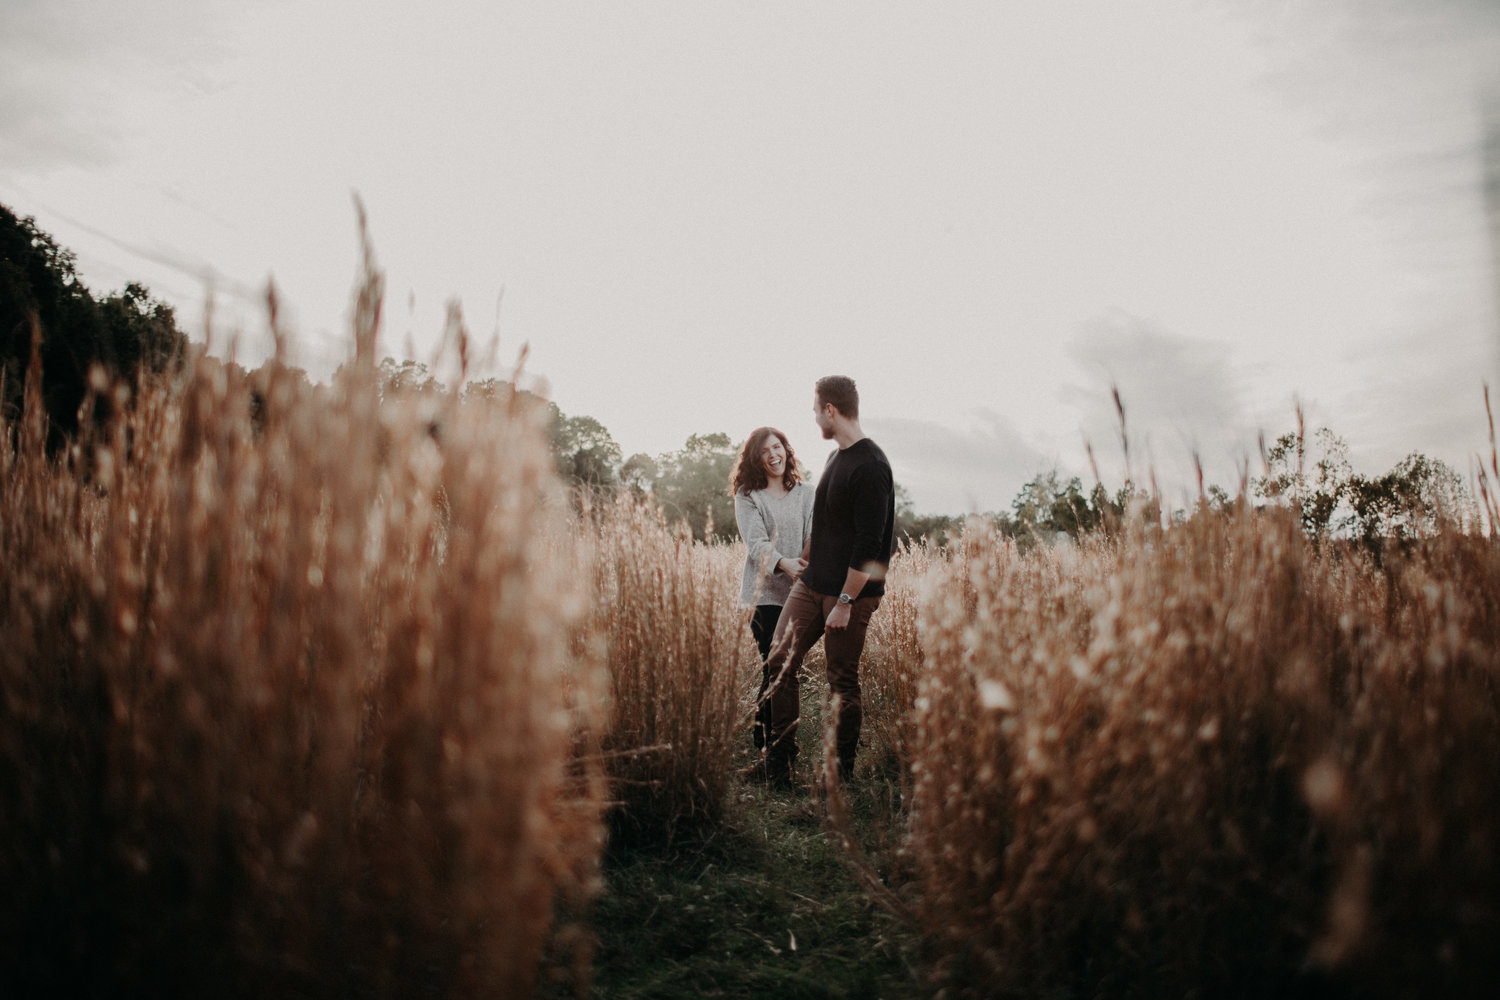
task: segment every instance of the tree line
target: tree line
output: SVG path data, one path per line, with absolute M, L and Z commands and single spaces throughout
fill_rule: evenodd
M 742 443 L 721 432 L 691 434 L 680 449 L 659 454 L 633 453 L 627 457 L 604 423 L 589 415 L 568 415 L 554 403 L 500 379 L 468 382 L 462 390 L 465 397 L 505 398 L 516 392 L 544 410 L 549 443 L 557 472 L 582 503 L 585 498 L 592 503 L 609 502 L 623 494 L 658 506 L 669 523 L 684 525 L 696 541 L 732 541 L 739 538 L 728 481 Z M 940 544 L 963 523 L 960 517 L 916 513 L 906 488 L 896 484 L 896 536 L 911 541 L 925 539 Z M 379 374 L 383 393 L 418 393 L 447 390 L 424 363 L 411 360 L 398 361 L 388 357 L 380 361 Z M 803 478 L 810 478 L 804 464 Z
M 35 357 L 53 447 L 73 436 L 93 367 L 126 382 L 170 373 L 184 358 L 188 344 L 171 308 L 134 281 L 119 291 L 97 298 L 77 276 L 76 257 L 35 224 L 0 204 L 0 405 L 13 423 L 20 411 L 24 381 Z M 1347 444 L 1325 426 L 1308 437 L 1299 429 L 1281 436 L 1263 453 L 1263 476 L 1246 478 L 1236 497 L 1216 485 L 1207 486 L 1192 509 L 1172 511 L 1167 521 L 1225 514 L 1240 504 L 1293 506 L 1310 538 L 1349 540 L 1376 552 L 1389 541 L 1400 542 L 1429 532 L 1444 518 L 1462 517 L 1473 505 L 1457 473 L 1442 462 L 1414 452 L 1381 476 L 1364 475 L 1350 467 Z M 604 502 L 624 492 L 660 507 L 668 521 L 685 524 L 697 541 L 738 538 L 728 481 L 740 444 L 721 432 L 689 435 L 681 449 L 657 455 L 625 454 L 606 427 L 593 416 L 565 414 L 554 402 L 525 394 L 545 409 L 549 442 L 558 473 L 581 498 Z M 1056 468 L 1041 472 L 1019 490 L 1007 511 L 981 514 L 1024 548 L 1116 529 L 1132 504 L 1144 506 L 1150 520 L 1161 521 L 1160 500 L 1128 482 L 1112 493 L 1099 482 L 1087 489 L 1080 477 L 1065 478 Z M 917 514 L 906 490 L 897 484 L 896 537 L 908 542 L 946 543 L 967 519 L 953 514 Z M 384 394 L 417 394 L 444 389 L 425 364 L 386 358 L 378 366 Z M 465 397 L 525 392 L 505 381 L 491 379 L 466 383 Z M 95 412 L 107 417 L 108 401 Z
M 1446 524 L 1474 524 L 1478 509 L 1461 476 L 1444 462 L 1413 451 L 1383 474 L 1369 475 L 1353 469 L 1345 440 L 1327 427 L 1319 428 L 1309 437 L 1299 423 L 1298 430 L 1281 435 L 1262 453 L 1262 476 L 1245 475 L 1239 491 L 1233 495 L 1217 484 L 1208 485 L 1189 509 L 1171 510 L 1165 519 L 1169 523 L 1182 523 L 1196 517 L 1226 516 L 1240 507 L 1288 506 L 1297 513 L 1305 534 L 1314 541 L 1357 545 L 1378 558 L 1388 545 L 1401 545 L 1434 532 Z M 1086 491 L 1079 476 L 1064 480 L 1055 469 L 1040 474 L 1020 489 L 1007 513 L 984 515 L 1024 547 L 1066 539 L 1074 542 L 1087 534 L 1117 530 L 1131 504 L 1141 505 L 1149 522 L 1163 521 L 1161 499 L 1128 482 L 1112 495 L 1099 483 Z
M 1007 511 L 978 514 L 1024 548 L 1118 530 L 1132 504 L 1140 508 L 1148 522 L 1182 523 L 1194 517 L 1226 516 L 1240 507 L 1290 506 L 1297 512 L 1307 535 L 1315 541 L 1340 541 L 1359 545 L 1378 557 L 1385 544 L 1400 544 L 1433 532 L 1444 523 L 1473 518 L 1475 505 L 1459 474 L 1444 462 L 1413 452 L 1383 474 L 1369 475 L 1352 469 L 1346 441 L 1324 426 L 1308 439 L 1302 429 L 1281 435 L 1262 455 L 1262 476 L 1246 476 L 1235 495 L 1217 484 L 1207 485 L 1191 508 L 1165 511 L 1161 499 L 1130 481 L 1111 492 L 1100 482 L 1086 488 L 1080 476 L 1066 478 L 1055 468 L 1041 472 L 1020 488 Z M 548 402 L 551 411 L 550 440 L 559 473 L 576 488 L 606 499 L 624 491 L 659 504 L 669 520 L 684 522 L 697 540 L 738 538 L 732 500 L 725 487 L 740 445 L 724 433 L 692 434 L 680 450 L 656 456 L 639 453 L 626 457 L 606 427 L 592 416 L 568 416 Z M 906 489 L 896 484 L 896 538 L 907 543 L 947 544 L 968 518 L 949 514 L 917 513 Z
M 55 450 L 76 432 L 79 409 L 88 391 L 90 372 L 95 366 L 130 385 L 139 377 L 165 374 L 182 362 L 188 338 L 178 326 L 173 309 L 153 296 L 144 285 L 132 281 L 119 291 L 96 297 L 77 275 L 76 255 L 38 227 L 33 217 L 20 217 L 6 206 L 0 204 L 0 407 L 12 419 L 19 415 L 25 378 L 34 354 L 40 366 L 40 391 L 49 425 L 49 443 Z M 106 417 L 109 402 L 106 398 L 96 412 Z

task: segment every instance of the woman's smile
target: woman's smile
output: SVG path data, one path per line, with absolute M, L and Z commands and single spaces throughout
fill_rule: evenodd
M 773 437 L 771 441 L 762 451 L 762 461 L 769 477 L 773 479 L 780 479 L 784 473 L 786 458 L 785 449 L 780 440 Z

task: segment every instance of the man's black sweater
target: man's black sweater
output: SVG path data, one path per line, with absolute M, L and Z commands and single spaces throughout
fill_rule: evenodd
M 830 455 L 816 488 L 808 565 L 800 578 L 811 590 L 824 595 L 838 595 L 844 585 L 848 569 L 853 568 L 871 575 L 857 598 L 884 594 L 884 581 L 893 546 L 894 518 L 894 489 L 892 471 L 884 452 L 867 437 Z

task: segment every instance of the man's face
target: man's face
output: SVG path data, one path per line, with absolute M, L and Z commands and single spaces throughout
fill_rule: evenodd
M 815 421 L 824 439 L 831 440 L 834 436 L 832 421 L 828 411 L 829 407 L 824 404 L 815 391 L 813 404 Z

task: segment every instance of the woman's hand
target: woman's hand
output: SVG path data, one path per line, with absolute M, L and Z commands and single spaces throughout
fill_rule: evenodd
M 777 568 L 794 580 L 797 580 L 806 567 L 806 561 L 800 558 L 781 558 L 777 564 Z

